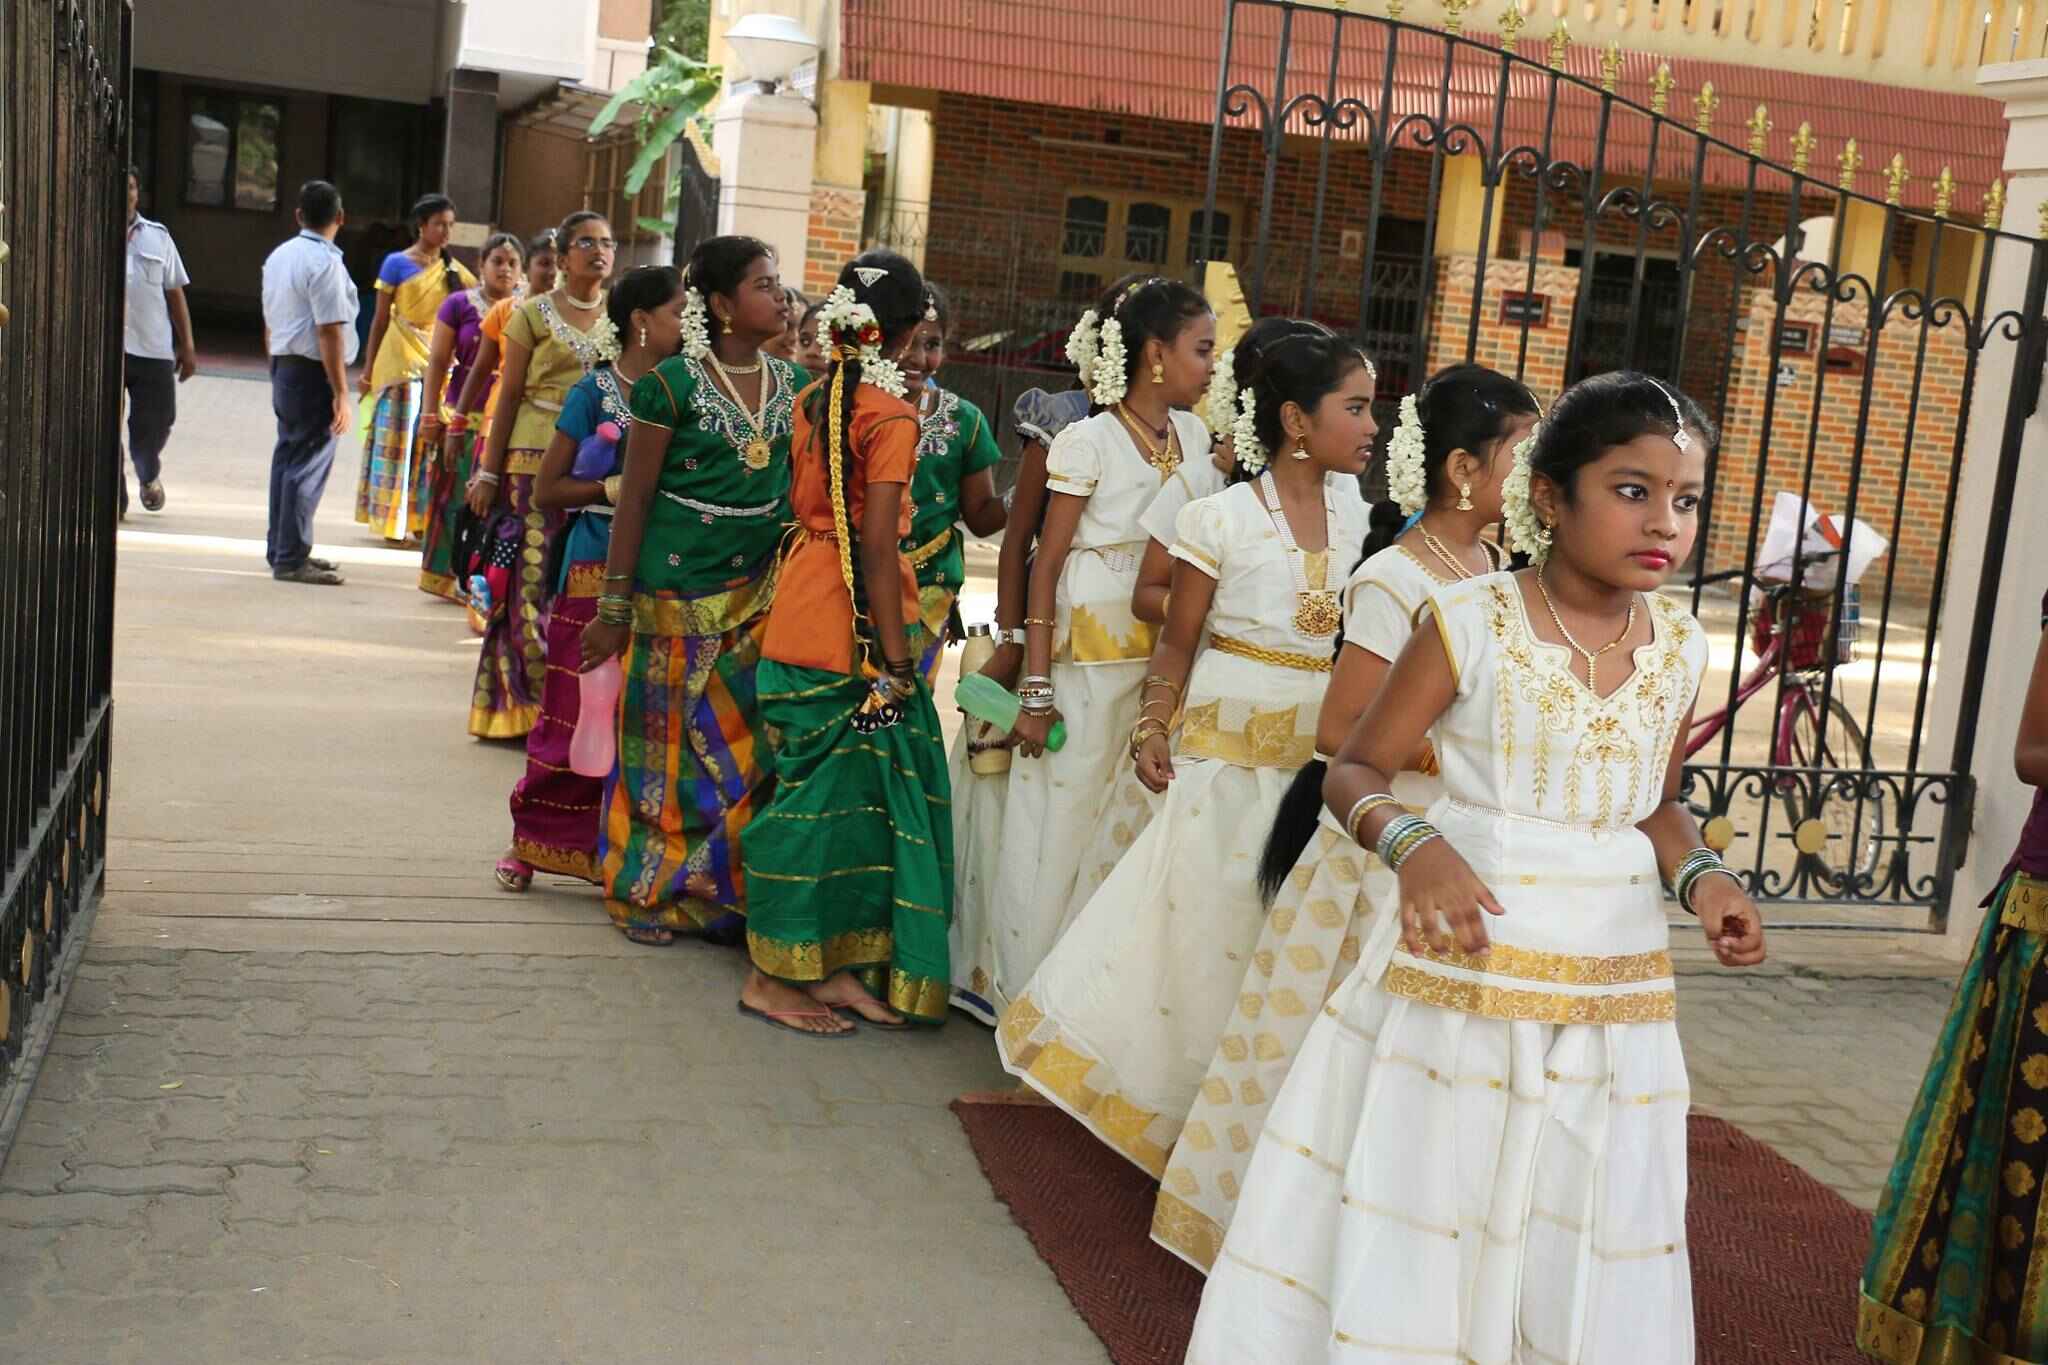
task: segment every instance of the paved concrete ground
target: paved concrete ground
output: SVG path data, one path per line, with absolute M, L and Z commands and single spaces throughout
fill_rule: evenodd
M 184 388 L 162 516 L 134 515 L 122 540 L 113 829 L 108 891 L 72 1000 L 0 1183 L 0 1358 L 60 1362 L 619 1362 L 889 1361 L 1099 1362 L 1105 1357 L 982 1179 L 945 1103 L 959 1092 L 1003 1085 L 986 1033 L 957 1020 L 939 1035 L 809 1043 L 742 1022 L 732 1011 L 739 958 L 697 946 L 637 949 L 612 932 L 588 888 L 544 885 L 517 899 L 491 889 L 518 750 L 475 745 L 461 730 L 476 646 L 457 612 L 416 592 L 411 559 L 369 545 L 349 521 L 356 460 L 344 455 L 325 504 L 322 545 L 352 576 L 339 591 L 273 584 L 259 554 L 270 415 L 262 384 L 202 377 Z M 1688 951 L 1680 1009 L 1698 1103 L 1740 1123 L 1863 1205 L 1872 1202 L 1947 998 L 1950 971 L 1906 942 L 1788 936 L 1770 969 L 1736 978 Z

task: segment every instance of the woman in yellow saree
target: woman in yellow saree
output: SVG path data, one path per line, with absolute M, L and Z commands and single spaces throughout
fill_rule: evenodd
M 378 395 L 366 439 L 355 516 L 388 541 L 416 546 L 432 511 L 428 491 L 430 464 L 419 447 L 423 376 L 428 366 L 435 316 L 447 297 L 476 285 L 475 276 L 446 250 L 457 212 L 447 196 L 433 194 L 423 197 L 411 210 L 417 238 L 411 247 L 386 257 L 376 283 L 377 307 L 358 391 Z

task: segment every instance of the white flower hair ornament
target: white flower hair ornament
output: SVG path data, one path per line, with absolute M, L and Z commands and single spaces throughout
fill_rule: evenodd
M 1231 425 L 1233 452 L 1237 462 L 1248 474 L 1260 474 L 1270 462 L 1270 453 L 1266 450 L 1257 433 L 1255 392 L 1249 387 L 1238 392 L 1237 413 Z
M 1089 384 L 1091 396 L 1095 403 L 1105 408 L 1112 407 L 1123 400 L 1128 390 L 1127 357 L 1121 324 L 1113 314 L 1100 324 L 1098 350 L 1094 359 Z
M 703 294 L 693 286 L 685 289 L 685 305 L 681 319 L 681 354 L 692 359 L 701 360 L 711 352 L 711 341 L 708 325 L 708 308 Z
M 1075 366 L 1085 387 L 1092 389 L 1094 364 L 1099 350 L 1099 316 L 1092 307 L 1083 313 L 1070 332 L 1065 345 L 1065 355 Z
M 1415 394 L 1403 396 L 1399 406 L 1399 423 L 1389 442 L 1387 458 L 1387 484 L 1389 495 L 1406 515 L 1413 516 L 1427 508 L 1427 480 L 1425 435 Z
M 1540 423 L 1514 448 L 1511 468 L 1502 485 L 1503 522 L 1510 551 L 1528 556 L 1533 563 L 1541 564 L 1549 556 L 1550 532 L 1542 524 L 1533 506 L 1531 455 L 1541 431 Z
M 849 286 L 836 286 L 818 313 L 819 327 L 831 338 L 833 357 L 838 360 L 857 360 L 861 367 L 862 382 L 870 384 L 893 397 L 901 399 L 907 395 L 907 383 L 900 367 L 882 355 L 882 330 L 872 307 L 858 301 Z

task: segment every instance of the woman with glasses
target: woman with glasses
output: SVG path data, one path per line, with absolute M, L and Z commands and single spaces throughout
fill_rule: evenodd
M 503 361 L 491 425 L 467 495 L 471 512 L 490 523 L 484 559 L 511 570 L 503 600 L 492 604 L 473 692 L 468 732 L 477 738 L 522 739 L 535 725 L 546 672 L 543 565 L 548 540 L 561 526 L 562 513 L 539 510 L 532 502 L 534 481 L 570 388 L 600 363 L 618 359 L 621 341 L 606 314 L 606 284 L 617 246 L 603 216 L 582 210 L 564 221 L 557 237 L 563 247 L 558 284 L 552 291 L 526 300 L 512 315 L 503 330 Z M 500 867 L 500 881 L 521 890 L 532 873 Z

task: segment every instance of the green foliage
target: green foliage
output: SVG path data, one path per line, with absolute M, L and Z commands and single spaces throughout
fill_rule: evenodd
M 635 139 L 639 150 L 623 186 L 629 195 L 637 195 L 693 121 L 707 139 L 710 132 L 708 112 L 722 90 L 722 71 L 705 60 L 708 49 L 709 0 L 663 0 L 646 71 L 618 91 L 592 121 L 587 134 L 594 139 L 611 126 L 628 103 L 638 107 Z M 679 184 L 670 182 L 667 197 L 672 204 L 679 194 Z
M 656 43 L 674 48 L 687 56 L 701 60 L 707 58 L 710 18 L 710 0 L 660 0 L 658 17 L 654 27 Z

